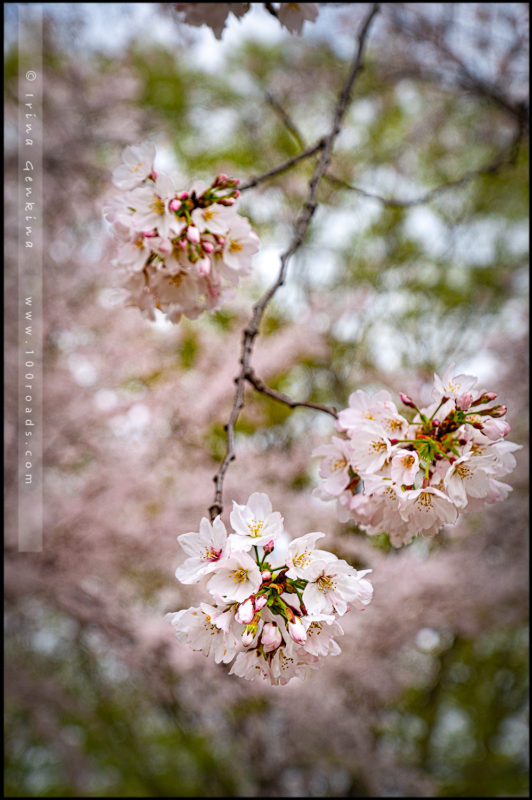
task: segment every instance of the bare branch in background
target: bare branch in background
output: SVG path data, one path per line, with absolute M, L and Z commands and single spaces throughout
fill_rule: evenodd
M 294 235 L 288 248 L 281 256 L 278 277 L 274 283 L 254 306 L 251 319 L 243 333 L 240 362 L 241 368 L 236 380 L 237 387 L 229 420 L 226 426 L 227 436 L 227 446 L 225 456 L 213 480 L 215 484 L 214 500 L 209 509 L 211 521 L 223 511 L 223 482 L 229 465 L 235 458 L 234 433 L 235 425 L 244 403 L 244 385 L 251 368 L 251 363 L 254 341 L 259 331 L 259 326 L 267 306 L 277 290 L 284 284 L 290 259 L 300 246 L 302 242 L 316 208 L 316 195 L 318 186 L 326 171 L 332 156 L 333 144 L 341 129 L 341 124 L 348 106 L 355 81 L 362 67 L 362 60 L 366 41 L 370 26 L 379 9 L 379 4 L 373 4 L 361 27 L 355 54 L 347 80 L 335 107 L 330 132 L 324 139 L 321 155 L 310 181 L 307 198 L 302 211 L 294 226 Z
M 257 376 L 252 368 L 247 371 L 245 378 L 257 391 L 266 395 L 279 402 L 292 408 L 301 407 L 306 407 L 321 411 L 337 418 L 337 412 L 335 408 L 310 401 L 297 401 L 293 400 L 285 394 L 277 391 L 268 386 Z
M 525 130 L 524 125 L 521 123 L 510 145 L 502 150 L 494 160 L 483 166 L 465 173 L 462 177 L 440 185 L 420 196 L 409 200 L 394 198 L 386 198 L 349 183 L 328 172 L 323 176 L 328 180 L 338 186 L 355 192 L 364 197 L 377 200 L 385 206 L 389 207 L 408 208 L 428 203 L 440 194 L 450 189 L 455 189 L 466 185 L 477 178 L 483 175 L 496 173 L 506 166 L 514 165 L 517 158 L 521 141 Z

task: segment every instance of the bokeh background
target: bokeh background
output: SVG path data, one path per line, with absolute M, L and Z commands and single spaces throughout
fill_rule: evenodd
M 395 552 L 384 535 L 370 540 L 353 525 L 337 523 L 333 507 L 312 497 L 318 467 L 308 454 L 333 433 L 333 419 L 310 409 L 290 409 L 250 390 L 237 427 L 237 458 L 226 475 L 224 514 L 254 491 L 266 491 L 294 537 L 315 529 L 327 532 L 326 546 L 357 567 L 373 568 L 374 601 L 363 614 L 347 614 L 341 653 L 309 678 L 276 688 L 227 676 L 228 669 L 178 644 L 164 614 L 202 601 L 202 589 L 178 584 L 173 572 L 183 559 L 175 536 L 197 528 L 213 498 L 212 478 L 225 451 L 224 425 L 231 409 L 241 333 L 254 302 L 274 278 L 307 190 L 313 159 L 242 194 L 241 208 L 262 240 L 253 273 L 225 310 L 174 326 L 119 305 L 102 211 L 123 146 L 150 138 L 158 145 L 158 166 L 181 175 L 182 188 L 223 171 L 246 180 L 295 155 L 328 131 L 333 106 L 346 74 L 366 4 L 322 4 L 317 22 L 293 37 L 257 3 L 242 20 L 231 19 L 221 42 L 207 29 L 181 23 L 171 4 L 49 4 L 44 4 L 44 421 L 44 552 L 20 554 L 17 547 L 17 306 L 17 143 L 17 22 L 26 4 L 5 6 L 6 326 L 5 793 L 9 796 L 259 797 L 522 796 L 528 794 L 528 450 L 528 268 L 528 5 L 519 3 L 383 4 L 368 39 L 367 55 L 310 231 L 290 266 L 289 279 L 270 305 L 253 354 L 257 373 L 278 391 L 342 408 L 353 389 L 404 391 L 423 401 L 436 372 L 455 360 L 458 371 L 471 371 L 509 407 L 510 439 L 521 444 L 510 497 L 437 536 Z

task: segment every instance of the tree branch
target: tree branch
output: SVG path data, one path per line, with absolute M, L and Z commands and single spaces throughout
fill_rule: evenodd
M 494 160 L 483 166 L 467 172 L 460 178 L 445 183 L 432 189 L 417 198 L 406 200 L 395 198 L 386 198 L 349 183 L 328 172 L 323 176 L 328 180 L 338 186 L 355 192 L 364 197 L 377 200 L 386 207 L 399 208 L 409 208 L 429 202 L 440 194 L 450 189 L 466 185 L 479 176 L 487 174 L 496 174 L 502 167 L 515 164 L 524 131 L 524 126 L 521 124 L 509 146 L 504 149 Z
M 335 106 L 330 132 L 325 136 L 320 146 L 321 154 L 310 181 L 307 198 L 299 217 L 295 222 L 293 238 L 288 248 L 280 257 L 280 267 L 277 279 L 254 306 L 251 318 L 243 333 L 240 359 L 241 369 L 235 380 L 236 388 L 232 410 L 226 427 L 227 435 L 227 445 L 224 459 L 213 479 L 215 486 L 214 500 L 209 509 L 211 521 L 223 511 L 223 482 L 230 463 L 235 459 L 234 434 L 235 423 L 244 404 L 244 390 L 245 382 L 251 373 L 251 358 L 255 339 L 259 331 L 259 326 L 267 305 L 277 291 L 285 282 L 289 260 L 301 244 L 317 206 L 316 196 L 319 183 L 324 176 L 332 156 L 333 144 L 341 129 L 341 124 L 348 106 L 355 81 L 362 67 L 362 60 L 366 41 L 370 26 L 379 9 L 379 5 L 374 2 L 361 27 L 356 49 L 347 80 Z
M 277 401 L 286 405 L 291 408 L 302 407 L 306 407 L 321 411 L 337 418 L 338 414 L 335 408 L 310 401 L 297 401 L 293 400 L 285 394 L 277 391 L 268 386 L 259 378 L 250 366 L 244 377 L 257 391 L 266 395 Z
M 278 166 L 261 175 L 252 178 L 246 183 L 239 186 L 241 192 L 254 187 L 260 183 L 283 172 L 303 160 L 315 154 L 325 146 L 325 137 L 318 141 L 318 142 L 301 153 L 289 159 Z

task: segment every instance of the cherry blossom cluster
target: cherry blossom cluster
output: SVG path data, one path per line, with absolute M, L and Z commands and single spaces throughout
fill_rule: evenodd
M 388 391 L 379 391 L 372 397 L 360 389 L 349 396 L 349 407 L 339 412 L 336 426 L 341 435 L 332 438 L 332 443 L 315 448 L 313 455 L 322 457 L 320 468 L 321 484 L 312 492 L 322 500 L 336 500 L 339 517 L 342 521 L 352 520 L 370 535 L 386 532 L 395 548 L 410 543 L 417 534 L 432 536 L 444 525 L 457 523 L 460 514 L 481 510 L 488 504 L 505 499 L 511 487 L 500 480 L 514 469 L 516 462 L 512 453 L 522 446 L 504 440 L 511 428 L 503 418 L 507 407 L 493 404 L 497 394 L 477 388 L 477 377 L 464 374 L 453 376 L 453 363 L 441 378 L 435 373 L 431 405 L 419 409 L 410 397 L 401 393 L 401 400 L 408 411 L 401 415 Z
M 150 141 L 128 147 L 123 151 L 123 161 L 113 172 L 113 184 L 124 193 L 113 198 L 103 211 L 117 244 L 117 253 L 112 263 L 117 269 L 123 288 L 127 291 L 126 304 L 136 306 L 150 319 L 155 319 L 155 309 L 162 311 L 170 321 L 177 323 L 183 315 L 194 320 L 204 311 L 216 312 L 241 277 L 250 271 L 252 255 L 258 250 L 259 241 L 248 220 L 238 214 L 239 181 L 224 174 L 219 174 L 210 186 L 203 182 L 196 182 L 187 192 L 177 189 L 171 176 L 154 171 L 155 147 Z
M 177 640 L 208 656 L 212 655 L 216 663 L 234 661 L 229 673 L 251 680 L 261 677 L 273 685 L 285 684 L 293 677 L 303 677 L 318 666 L 323 656 L 340 654 L 340 648 L 333 637 L 344 633 L 337 619 L 351 608 L 363 609 L 372 599 L 373 587 L 365 577 L 371 570 L 358 570 L 328 551 L 316 549 L 316 542 L 326 534 L 312 532 L 291 540 L 285 532 L 281 514 L 273 510 L 267 494 L 253 493 L 244 506 L 234 502 L 230 518 L 232 530 L 229 534 L 219 516 L 211 524 L 206 517 L 201 520 L 199 532 L 180 534 L 178 541 L 188 557 L 176 571 L 176 577 L 185 585 L 205 580 L 212 602 L 167 614 L 175 629 Z
M 176 11 L 184 13 L 184 21 L 188 24 L 195 26 L 207 25 L 212 29 L 216 38 L 221 39 L 227 18 L 231 13 L 238 18 L 242 17 L 251 9 L 251 3 L 175 3 L 174 7 Z M 268 10 L 276 16 L 282 26 L 292 33 L 300 34 L 305 20 L 313 22 L 318 14 L 318 4 L 312 3 L 280 3 L 276 4 L 267 4 Z

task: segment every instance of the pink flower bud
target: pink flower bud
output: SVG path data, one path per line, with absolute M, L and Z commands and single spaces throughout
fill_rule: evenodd
M 181 238 L 183 239 L 179 239 L 178 243 L 177 243 L 179 248 L 183 250 L 185 250 L 187 246 L 185 239 Z
M 198 228 L 191 224 L 187 229 L 186 235 L 188 240 L 194 244 L 198 244 L 200 241 L 200 233 Z
M 224 197 L 226 198 L 222 198 L 217 202 L 222 205 L 227 206 L 231 206 L 235 204 L 236 203 L 236 199 L 232 197 Z
M 152 170 L 152 171 L 150 174 L 151 179 L 154 181 L 156 181 L 158 174 L 155 170 Z
M 510 426 L 505 420 L 489 419 L 482 424 L 482 433 L 492 441 L 496 441 L 502 437 L 506 436 L 511 430 Z
M 240 190 L 237 189 L 234 193 L 234 197 L 237 198 L 239 197 L 241 193 Z
M 147 231 L 143 231 L 142 234 L 145 238 L 151 238 L 156 236 L 155 230 L 149 230 Z
M 440 423 L 441 422 L 437 419 L 434 419 L 432 422 L 432 426 L 435 428 L 439 427 Z
M 196 265 L 197 271 L 199 275 L 205 276 L 209 274 L 211 270 L 211 263 L 209 258 L 206 257 L 199 260 Z
M 489 415 L 492 417 L 500 417 L 504 416 L 507 412 L 507 407 L 503 405 L 498 405 L 489 410 Z
M 225 244 L 225 237 L 221 236 L 218 236 L 217 239 L 219 245 L 223 247 Z
M 465 411 L 469 409 L 473 401 L 473 395 L 468 392 L 464 392 L 456 398 L 455 402 L 456 404 L 456 408 L 461 411 Z
M 403 404 L 407 406 L 411 407 L 415 409 L 417 408 L 413 401 L 410 397 L 403 393 L 400 393 L 400 397 Z
M 255 600 L 255 611 L 259 611 L 267 604 L 268 600 L 268 596 L 266 594 L 262 594 L 258 596 L 257 596 Z
M 299 618 L 294 616 L 293 620 L 290 622 L 288 622 L 288 631 L 292 639 L 297 643 L 303 644 L 307 639 L 306 631 L 303 624 Z
M 206 241 L 202 241 L 202 247 L 205 253 L 211 253 L 214 249 L 214 245 L 210 242 Z
M 236 621 L 241 623 L 247 625 L 252 621 L 255 611 L 252 599 L 250 597 L 240 604 L 236 613 L 235 616 Z
M 231 180 L 233 185 L 236 186 L 238 186 L 240 182 L 240 179 L 236 178 L 232 178 Z
M 270 540 L 263 545 L 263 549 L 265 554 L 268 554 L 272 552 L 274 548 L 274 540 Z
M 480 404 L 488 403 L 496 399 L 497 394 L 493 392 L 485 392 L 472 403 L 473 407 Z
M 169 209 L 172 211 L 176 211 L 180 208 L 181 204 L 181 203 L 177 198 L 173 198 L 170 202 L 169 205 Z
M 277 649 L 282 644 L 282 636 L 278 626 L 273 622 L 269 622 L 264 625 L 261 635 L 261 643 L 265 652 L 270 652 Z
M 263 570 L 261 573 L 262 580 L 265 581 L 270 581 L 272 577 L 272 575 L 271 571 L 267 570 Z
M 179 198 L 180 200 L 184 200 L 188 198 L 189 197 L 189 193 L 186 191 L 184 191 L 179 194 Z
M 215 183 L 218 184 L 225 183 L 228 179 L 228 178 L 227 174 L 223 173 L 222 173 L 217 176 Z

